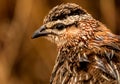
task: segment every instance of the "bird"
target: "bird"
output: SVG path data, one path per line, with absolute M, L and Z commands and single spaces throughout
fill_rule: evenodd
M 101 22 L 97 20 L 90 14 L 84 9 L 82 7 L 75 3 L 63 3 L 52 8 L 48 14 L 44 19 L 43 21 L 43 25 L 35 31 L 32 37 L 34 40 L 34 38 L 43 37 L 56 44 L 58 50 L 58 54 L 56 58 L 54 67 L 52 73 L 51 72 L 50 84 L 120 84 L 120 36 L 113 33 Z

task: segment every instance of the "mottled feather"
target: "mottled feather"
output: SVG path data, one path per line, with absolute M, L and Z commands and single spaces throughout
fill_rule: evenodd
M 55 66 L 54 67 L 51 75 L 50 84 L 120 84 L 120 36 L 114 34 L 104 25 L 100 22 L 95 19 L 85 10 L 78 5 L 77 5 L 73 3 L 69 3 L 65 4 L 62 4 L 55 7 L 51 10 L 45 18 L 44 20 L 44 24 L 40 30 L 40 32 L 36 34 L 46 35 L 46 38 L 56 44 L 58 48 L 58 55 L 55 62 Z

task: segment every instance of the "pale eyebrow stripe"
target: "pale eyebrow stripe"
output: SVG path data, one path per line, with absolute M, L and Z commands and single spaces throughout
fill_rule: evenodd
M 66 24 L 64 25 L 69 25 L 75 23 L 73 22 L 79 21 L 83 19 L 90 18 L 88 19 L 92 19 L 92 16 L 89 14 L 85 14 L 83 15 L 79 16 L 81 15 L 75 15 L 67 17 L 66 19 L 60 20 L 49 22 L 45 24 L 47 28 L 50 28 L 56 24 L 61 23 Z

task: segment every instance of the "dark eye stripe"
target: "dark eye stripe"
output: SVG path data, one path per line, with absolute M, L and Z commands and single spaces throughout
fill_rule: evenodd
M 55 27 L 56 29 L 61 30 L 65 28 L 66 27 L 63 23 L 59 23 L 55 25 Z

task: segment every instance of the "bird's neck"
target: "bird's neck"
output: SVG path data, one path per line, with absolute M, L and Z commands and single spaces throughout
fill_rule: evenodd
M 58 59 L 58 60 L 62 60 L 60 59 L 59 58 L 61 58 L 65 61 L 68 60 L 66 61 L 73 62 L 78 62 L 79 60 L 79 62 L 83 60 L 80 60 L 81 54 L 83 57 L 84 52 L 83 54 L 84 50 L 88 49 L 88 41 L 83 41 L 83 38 L 82 41 L 77 39 L 75 39 L 71 42 L 68 42 L 61 47 L 59 48 L 59 52 L 61 52 L 57 54 L 60 54 L 57 56 L 59 56 Z
M 77 63 L 75 64 L 82 62 L 88 62 L 86 52 L 90 50 L 95 46 L 97 45 L 98 46 L 102 45 L 103 42 L 104 44 L 107 36 L 110 40 L 106 41 L 108 42 L 112 41 L 112 38 L 110 38 L 110 34 L 111 34 L 109 30 L 105 28 L 105 26 L 101 26 L 101 23 L 97 22 L 96 23 L 93 19 L 93 21 L 90 21 L 89 24 L 85 24 L 80 26 L 80 28 L 83 28 L 84 25 L 87 25 L 88 26 L 88 30 L 86 27 L 86 30 L 85 28 L 83 32 L 81 29 L 81 31 L 77 36 L 73 37 L 65 42 L 60 46 L 58 46 L 58 51 L 59 51 L 57 59 L 57 61 L 62 60 L 62 64 L 63 63 L 66 61 L 70 62 L 71 63 Z M 92 25 L 88 25 L 90 24 L 92 23 Z M 104 28 L 103 30 L 102 27 L 104 27 Z M 104 32 L 104 34 L 101 33 Z M 94 44 L 92 43 L 93 41 L 94 43 Z M 88 54 L 90 54 L 89 52 Z M 85 31 L 87 32 L 84 32 Z

